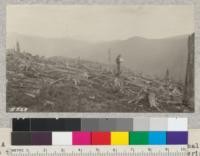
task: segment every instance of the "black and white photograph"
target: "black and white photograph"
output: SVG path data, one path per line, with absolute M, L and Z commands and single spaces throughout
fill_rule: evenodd
M 194 74 L 195 36 L 194 27 L 193 6 L 189 5 L 49 5 L 8 5 L 6 15 L 6 104 L 7 112 L 82 112 L 121 113 L 125 112 L 134 113 L 189 113 L 194 112 Z

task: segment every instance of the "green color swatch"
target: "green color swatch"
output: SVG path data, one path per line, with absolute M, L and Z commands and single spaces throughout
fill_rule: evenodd
M 141 132 L 137 131 L 139 132 L 129 132 L 129 144 L 132 145 L 148 145 L 149 139 L 148 138 L 148 134 L 149 136 L 148 132 L 144 132 L 140 131 Z

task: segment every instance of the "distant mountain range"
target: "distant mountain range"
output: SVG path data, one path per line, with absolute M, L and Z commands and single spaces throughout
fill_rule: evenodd
M 135 71 L 140 72 L 145 74 L 162 78 L 164 77 L 167 69 L 168 69 L 171 77 L 175 80 L 180 81 L 184 81 L 185 77 L 187 60 L 188 50 L 187 43 L 188 35 L 177 36 L 169 38 L 157 39 L 148 39 L 140 37 L 134 37 L 124 40 L 119 40 L 102 42 L 96 43 L 88 42 L 77 40 L 70 38 L 46 38 L 35 36 L 30 36 L 14 33 L 10 33 L 12 34 L 7 34 L 7 49 L 14 48 L 16 44 L 16 41 L 18 41 L 22 50 L 29 52 L 35 55 L 37 54 L 43 56 L 59 56 L 75 58 L 78 57 L 92 61 L 95 61 L 103 63 L 108 63 L 108 52 L 110 48 L 112 61 L 113 65 L 115 63 L 115 59 L 118 54 L 121 54 L 124 60 L 123 65 Z

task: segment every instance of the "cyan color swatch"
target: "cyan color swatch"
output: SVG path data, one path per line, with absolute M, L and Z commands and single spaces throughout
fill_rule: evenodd
M 149 132 L 149 144 L 152 145 L 166 145 L 166 132 L 162 131 L 164 132 L 160 131 L 156 131 L 158 132 L 155 131 L 153 132 Z

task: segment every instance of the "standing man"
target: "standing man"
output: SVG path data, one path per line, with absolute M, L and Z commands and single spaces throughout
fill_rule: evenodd
M 121 73 L 121 62 L 123 62 L 123 60 L 121 56 L 121 54 L 119 54 L 116 59 L 117 69 L 117 71 L 116 76 L 119 77 Z

